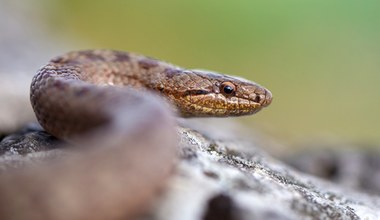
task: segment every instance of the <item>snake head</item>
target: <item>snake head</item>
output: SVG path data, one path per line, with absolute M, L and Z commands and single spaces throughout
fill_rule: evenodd
M 270 104 L 272 100 L 272 96 L 271 92 L 258 84 L 242 78 L 234 77 L 203 70 L 179 70 L 172 74 L 165 75 L 169 88 L 164 88 L 162 91 L 176 107 L 181 116 L 190 117 L 205 117 L 210 116 L 222 117 L 248 115 L 253 114 Z

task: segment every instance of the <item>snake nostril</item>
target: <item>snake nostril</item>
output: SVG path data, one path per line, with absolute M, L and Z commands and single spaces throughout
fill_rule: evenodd
M 254 102 L 259 103 L 260 103 L 261 99 L 262 98 L 258 95 L 257 95 L 254 100 Z

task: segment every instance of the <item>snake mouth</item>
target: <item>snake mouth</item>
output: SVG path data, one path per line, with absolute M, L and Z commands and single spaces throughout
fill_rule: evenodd
M 253 114 L 261 110 L 264 105 L 268 103 L 267 99 L 261 99 L 256 101 L 249 99 L 235 96 L 227 97 L 222 94 L 213 93 L 207 92 L 196 92 L 182 96 L 180 103 L 177 107 L 182 116 L 189 116 L 208 117 L 206 116 L 223 117 L 249 115 Z
M 249 101 L 247 102 L 251 103 L 252 107 L 256 108 L 258 106 L 255 104 L 261 105 L 261 107 L 266 107 L 270 105 L 272 101 L 272 95 L 270 91 L 266 89 L 261 90 L 264 93 L 253 93 L 247 97 L 243 96 L 242 97 L 238 96 L 235 97 L 241 101 L 239 102 L 243 102 L 242 99 L 245 102 Z M 185 92 L 184 96 L 191 101 L 199 99 L 203 99 L 208 95 L 212 94 L 214 93 L 204 90 L 190 90 Z M 233 96 L 226 96 L 222 95 L 224 96 L 227 103 L 228 105 L 228 102 L 234 102 L 237 100 L 232 100 Z M 208 104 L 209 103 L 212 103 L 214 101 L 219 101 L 217 100 L 209 100 Z M 224 97 L 217 97 L 220 101 Z M 201 96 L 199 97 L 197 99 L 197 96 Z

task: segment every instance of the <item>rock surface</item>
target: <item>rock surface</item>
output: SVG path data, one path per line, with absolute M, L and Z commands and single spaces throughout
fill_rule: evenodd
M 344 186 L 372 194 L 380 196 L 380 152 L 377 148 L 361 145 L 353 146 L 349 144 L 325 144 L 319 143 L 317 147 L 315 143 L 311 147 L 309 144 L 307 150 L 303 150 L 288 156 L 283 155 L 282 158 L 285 162 L 299 170 L 328 180 Z
M 263 152 L 250 142 L 233 139 L 215 139 L 189 128 L 179 127 L 178 131 L 180 138 L 179 151 L 181 159 L 177 165 L 175 173 L 164 192 L 155 202 L 150 212 L 140 219 L 184 220 L 237 219 L 242 220 L 263 219 L 380 219 L 380 198 L 355 191 L 349 188 L 319 179 L 294 170 L 288 166 Z M 28 155 L 35 155 L 27 143 L 33 143 L 34 149 L 45 150 L 57 144 L 51 144 L 54 139 L 47 134 L 31 127 L 29 130 L 20 134 L 4 138 L 0 145 L 9 149 L 17 149 L 4 154 L 8 158 L 28 158 Z M 28 152 L 23 151 L 19 146 L 27 146 Z M 48 150 L 49 154 L 58 150 Z

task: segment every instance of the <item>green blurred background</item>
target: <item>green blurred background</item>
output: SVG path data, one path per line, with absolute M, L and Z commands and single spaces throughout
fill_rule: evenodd
M 379 127 L 380 123 L 380 40 L 380 1 L 323 0 L 315 1 L 284 1 L 222 0 L 216 1 L 194 0 L 164 0 L 160 1 L 138 0 L 38 0 L 43 2 L 50 30 L 63 38 L 68 38 L 77 42 L 78 48 L 111 48 L 137 52 L 172 62 L 183 67 L 209 69 L 229 74 L 242 76 L 259 83 L 270 89 L 275 97 L 272 105 L 255 116 L 241 119 L 246 125 L 251 125 L 286 142 L 292 143 L 310 138 L 328 138 L 332 137 L 347 141 L 371 143 L 380 143 Z

